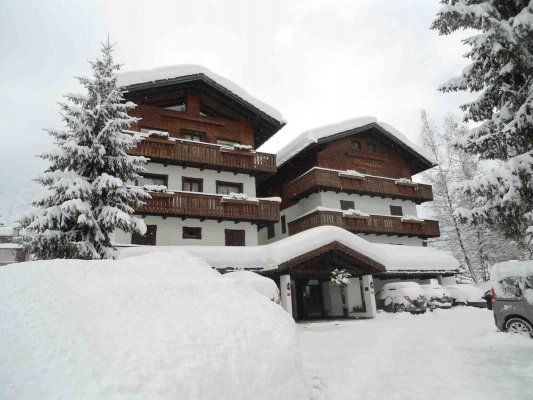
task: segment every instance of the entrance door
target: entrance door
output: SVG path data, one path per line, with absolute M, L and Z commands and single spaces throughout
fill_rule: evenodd
M 323 314 L 322 288 L 319 281 L 309 280 L 310 281 L 297 282 L 296 288 L 297 294 L 298 317 L 306 319 L 315 318 L 321 318 Z

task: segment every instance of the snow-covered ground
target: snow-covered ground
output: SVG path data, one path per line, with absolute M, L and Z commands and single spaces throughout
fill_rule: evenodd
M 358 320 L 299 324 L 300 337 L 305 365 L 314 382 L 317 399 L 385 399 L 389 400 L 398 399 L 464 400 L 533 399 L 533 339 L 496 332 L 492 314 L 489 310 L 466 307 L 458 307 L 451 310 L 440 310 L 422 315 L 379 313 L 374 320 Z

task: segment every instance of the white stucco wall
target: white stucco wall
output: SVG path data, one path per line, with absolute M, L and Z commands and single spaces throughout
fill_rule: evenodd
M 200 178 L 203 179 L 203 192 L 208 193 L 216 193 L 216 181 L 234 182 L 243 184 L 243 192 L 251 197 L 256 197 L 256 190 L 255 177 L 240 173 L 235 174 L 231 172 L 224 171 L 218 172 L 214 170 L 206 169 L 202 170 L 190 167 L 185 168 L 181 166 L 171 165 L 166 166 L 158 163 L 148 163 L 146 167 L 148 173 L 168 175 L 168 189 L 173 190 L 182 190 L 182 177 Z
M 237 223 L 229 221 L 218 222 L 214 220 L 206 220 L 202 222 L 198 219 L 191 218 L 183 220 L 180 218 L 169 217 L 165 219 L 159 216 L 147 216 L 143 219 L 146 225 L 157 225 L 156 245 L 160 246 L 181 245 L 210 245 L 225 246 L 225 229 L 245 230 L 245 246 L 258 245 L 257 231 L 256 226 L 248 222 L 241 222 Z M 191 227 L 202 227 L 202 239 L 182 239 L 182 226 Z M 118 230 L 114 232 L 112 240 L 117 243 L 131 244 L 131 234 Z

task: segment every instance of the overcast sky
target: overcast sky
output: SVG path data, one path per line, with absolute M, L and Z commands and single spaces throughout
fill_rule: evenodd
M 201 64 L 240 85 L 252 95 L 280 110 L 288 121 L 277 143 L 269 143 L 267 148 L 272 151 L 292 135 L 307 129 L 359 116 L 372 115 L 392 125 L 418 143 L 420 110 L 424 108 L 438 120 L 448 112 L 460 113 L 457 106 L 468 99 L 464 94 L 441 94 L 436 91 L 437 86 L 460 72 L 467 62 L 461 56 L 467 49 L 460 44 L 460 36 L 440 37 L 429 27 L 439 7 L 437 0 L 302 0 L 298 1 L 272 0 L 117 1 L 39 1 L 1 0 L 0 5 L 0 139 L 0 187 L 25 187 L 46 165 L 34 156 L 52 146 L 45 129 L 62 127 L 57 104 L 63 94 L 81 90 L 73 76 L 91 74 L 87 61 L 98 56 L 100 44 L 108 35 L 116 45 L 115 57 L 128 71 L 177 64 Z

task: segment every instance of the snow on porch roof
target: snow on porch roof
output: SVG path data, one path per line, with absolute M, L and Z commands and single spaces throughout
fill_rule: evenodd
M 456 259 L 447 253 L 435 249 L 411 246 L 401 246 L 372 243 L 342 228 L 330 226 L 323 226 L 314 228 L 266 245 L 237 247 L 225 246 L 148 246 L 124 248 L 120 252 L 120 258 L 134 256 L 156 251 L 171 251 L 178 248 L 202 258 L 211 266 L 218 269 L 238 269 L 271 270 L 288 261 L 332 243 L 337 242 L 385 266 L 386 271 L 457 271 L 459 266 Z
M 277 151 L 277 159 L 278 167 L 312 144 L 317 143 L 331 136 L 339 135 L 362 128 L 376 126 L 380 128 L 392 137 L 391 138 L 418 155 L 424 161 L 430 165 L 435 165 L 435 161 L 429 153 L 419 146 L 412 142 L 400 132 L 393 127 L 384 122 L 380 121 L 375 117 L 371 116 L 366 116 L 348 120 L 338 123 L 324 126 L 305 131 L 301 133 L 284 146 Z
M 131 87 L 137 85 L 166 81 L 170 81 L 189 77 L 193 80 L 202 76 L 238 97 L 252 107 L 257 109 L 282 125 L 286 124 L 286 121 L 278 110 L 257 99 L 246 92 L 242 87 L 202 66 L 201 65 L 180 65 L 160 67 L 148 70 L 128 71 L 121 72 L 117 74 L 117 84 L 121 87 Z

